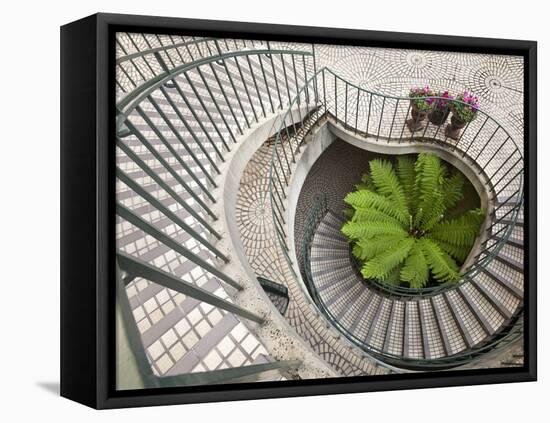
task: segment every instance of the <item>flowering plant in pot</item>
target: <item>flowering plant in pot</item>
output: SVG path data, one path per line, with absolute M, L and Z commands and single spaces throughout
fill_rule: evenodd
M 428 118 L 432 124 L 437 125 L 442 125 L 446 120 L 450 112 L 450 100 L 453 100 L 455 98 L 447 91 L 442 92 L 436 92 L 434 98 L 429 98 L 425 101 L 432 106 L 432 108 L 428 115 Z
M 467 91 L 466 91 L 456 97 L 456 101 L 452 101 L 450 107 L 453 114 L 451 118 L 451 122 L 447 125 L 446 131 L 446 135 L 450 138 L 457 140 L 460 135 L 461 129 L 476 118 L 479 108 L 478 97 Z
M 423 87 L 415 87 L 410 90 L 409 95 L 411 106 L 411 119 L 407 120 L 407 125 L 410 131 L 417 131 L 423 127 L 423 123 L 428 113 L 432 108 L 433 99 L 429 97 L 436 95 L 427 85 Z

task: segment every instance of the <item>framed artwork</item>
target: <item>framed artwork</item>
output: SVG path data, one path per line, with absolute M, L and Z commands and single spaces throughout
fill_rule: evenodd
M 536 42 L 120 15 L 98 14 L 61 27 L 61 226 L 61 394 L 95 408 L 104 408 L 524 381 L 536 380 Z

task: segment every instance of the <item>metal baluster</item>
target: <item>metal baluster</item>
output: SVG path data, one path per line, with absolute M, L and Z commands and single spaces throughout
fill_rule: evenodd
M 338 105 L 337 84 L 337 79 L 336 74 L 332 74 L 334 75 L 334 92 L 335 110 L 335 118 L 338 123 Z
M 182 64 L 186 63 L 186 62 L 180 52 L 177 46 L 175 45 L 178 43 L 175 43 L 171 35 L 170 38 L 172 42 L 174 45 L 173 47 L 178 55 Z
M 215 160 L 204 146 L 187 120 L 183 115 L 164 87 L 160 87 L 160 90 L 168 102 L 175 112 L 179 119 L 184 125 L 191 136 L 197 145 L 205 155 L 208 160 L 216 172 L 216 173 L 221 174 Z M 207 133 L 202 123 L 194 111 L 191 107 L 189 102 L 181 90 L 178 90 L 181 97 L 185 102 L 188 108 L 197 122 L 198 122 L 201 129 L 206 136 L 207 139 L 211 144 L 215 152 L 223 163 L 224 159 L 219 150 Z M 155 105 L 156 101 L 149 96 L 149 100 Z M 179 87 L 177 83 L 175 87 Z
M 272 113 L 274 113 L 274 108 L 272 99 L 266 74 L 263 64 L 262 59 L 262 55 L 258 55 L 258 59 L 261 69 L 266 87 L 266 89 L 271 107 Z M 272 59 L 270 54 L 271 62 L 273 66 L 273 64 Z M 278 88 L 278 84 L 276 83 L 277 87 L 277 92 L 279 91 Z M 276 78 L 274 74 L 274 80 L 276 81 Z
M 288 183 L 288 178 L 287 176 L 280 157 L 279 150 L 278 148 L 275 148 L 275 154 L 279 163 L 279 165 L 285 181 L 285 185 L 289 184 Z M 290 166 L 287 159 L 285 154 L 285 160 L 287 160 L 287 167 L 290 174 Z
M 201 79 L 205 87 L 209 94 L 211 99 L 215 106 L 217 111 L 228 131 L 235 144 L 237 142 L 232 130 L 225 117 L 225 113 L 223 113 L 205 77 L 199 66 L 195 68 Z
M 220 160 L 224 162 L 224 158 L 208 132 L 204 126 L 201 117 L 200 119 L 181 88 L 176 78 L 172 76 L 171 80 L 178 93 L 185 103 L 190 112 L 216 153 Z M 187 127 L 186 121 L 180 111 L 162 85 L 160 90 L 166 98 L 178 116 Z M 212 164 L 216 168 L 215 163 L 210 158 L 206 150 L 202 148 L 202 144 L 198 140 L 198 138 L 194 136 L 194 132 L 189 127 L 188 130 L 199 145 L 201 144 L 201 148 Z M 168 68 L 158 53 L 155 53 L 155 57 L 168 74 Z M 198 98 L 202 107 L 206 110 L 206 108 L 202 102 L 202 99 Z M 212 122 L 215 127 L 214 121 L 210 118 Z M 223 139 L 220 133 L 220 137 Z
M 377 131 L 376 142 L 378 142 L 379 138 L 382 121 L 383 120 L 384 110 L 386 97 L 383 97 L 382 107 L 381 112 L 380 119 Z
M 316 61 L 315 48 L 315 44 L 312 44 L 313 63 L 314 71 L 314 80 L 315 78 L 314 93 L 315 101 L 316 105 L 318 104 L 319 100 L 318 90 L 317 83 L 317 70 Z
M 521 170 L 510 180 L 504 185 L 504 187 L 499 190 L 496 194 L 498 196 L 502 190 L 506 187 L 519 175 L 523 172 L 523 169 L 519 169 Z M 502 181 L 503 177 L 507 175 L 520 161 L 520 159 L 518 159 L 514 165 L 509 169 L 507 173 L 500 178 L 498 182 L 493 185 L 495 187 L 494 188 Z
M 367 123 L 365 133 L 367 137 L 369 133 L 369 128 L 371 112 L 372 100 L 373 94 L 371 93 L 369 93 L 369 102 L 367 118 Z
M 280 54 L 280 60 L 281 60 L 284 77 L 287 93 L 288 99 L 288 103 L 290 107 L 292 100 L 290 94 L 289 86 L 288 81 L 285 64 L 284 59 L 282 54 Z
M 189 206 L 166 182 L 129 147 L 119 138 L 117 137 L 116 143 L 119 148 L 142 169 L 142 171 L 146 174 L 162 188 L 181 206 L 195 219 L 211 234 L 218 239 L 221 239 L 221 235 L 217 231 L 213 229 L 209 223 L 196 212 L 196 207 Z M 176 175 L 175 180 L 179 183 L 182 181 L 181 185 L 185 190 L 213 220 L 217 220 L 217 217 L 203 201 L 175 171 L 162 159 L 161 163 L 168 171 L 172 176 Z M 140 134 L 135 134 L 140 141 L 144 137 Z M 148 141 L 146 147 L 151 152 L 152 146 L 150 150 Z M 153 156 L 161 156 L 157 151 Z M 187 167 L 185 164 L 184 169 L 187 173 Z
M 134 59 L 129 59 L 129 61 L 134 68 L 142 79 L 144 83 L 147 79 L 141 71 L 134 61 Z M 119 41 L 117 38 L 116 42 L 120 45 L 119 46 L 125 55 L 128 55 L 128 53 L 126 49 L 124 47 Z
M 473 144 L 489 119 L 489 116 L 487 116 L 485 121 L 483 123 L 470 143 L 467 148 L 464 152 L 462 157 L 464 158 L 469 150 L 470 148 Z M 463 134 L 465 132 L 464 130 Z M 458 141 L 457 144 L 458 146 Z
M 231 76 L 231 72 L 229 70 L 228 62 L 223 61 L 223 66 L 226 72 L 227 77 L 234 92 L 238 103 L 246 123 L 246 124 L 250 129 L 250 123 L 247 116 L 240 98 L 240 96 L 238 92 Z M 217 41 L 216 44 L 217 46 Z M 219 46 L 218 49 L 219 51 Z
M 500 152 L 502 148 L 510 138 L 510 136 L 507 136 L 507 137 L 504 141 L 497 149 L 494 155 L 493 154 L 493 158 Z M 480 174 L 485 171 L 486 168 L 489 163 L 491 163 L 491 160 L 488 160 L 478 173 L 479 174 Z M 510 157 L 512 156 L 508 156 L 508 160 Z
M 328 108 L 327 110 L 326 94 L 326 90 L 325 73 L 325 69 L 322 69 L 322 73 L 323 77 L 322 79 L 323 87 L 323 96 L 325 108 L 325 112 L 327 112 Z
M 501 163 L 501 164 L 497 169 L 489 178 L 490 179 L 492 179 L 505 165 L 514 155 L 518 150 L 516 148 L 512 154 L 508 155 L 508 156 L 505 161 Z M 521 157 L 521 154 L 520 155 Z
M 256 111 L 249 92 L 248 87 L 244 78 L 244 76 L 241 68 L 238 62 L 238 61 L 237 57 L 233 57 L 240 76 L 249 102 L 256 122 L 259 122 L 258 119 Z
M 400 144 L 402 140 L 404 131 L 407 123 L 407 117 L 409 116 L 412 106 L 411 102 L 409 100 L 408 108 L 405 116 L 404 121 L 401 132 L 398 144 Z
M 142 218 L 120 203 L 116 203 L 116 213 L 125 220 L 137 227 L 147 234 L 154 238 L 179 254 L 183 256 L 205 270 L 238 290 L 243 290 L 242 286 L 217 268 L 196 254 L 190 251 L 181 244 Z
M 357 92 L 356 107 L 356 111 L 355 118 L 356 116 L 355 123 L 355 134 L 357 134 L 358 130 L 358 124 L 359 110 L 360 94 L 360 90 L 358 86 L 357 88 Z
M 299 87 L 298 76 L 296 68 L 295 59 L 294 55 L 292 53 L 291 57 L 292 61 L 292 65 L 294 73 L 294 78 L 296 93 L 297 104 L 300 106 L 301 104 L 301 92 Z
M 278 182 L 281 189 L 281 192 L 283 196 L 283 199 L 286 199 L 286 196 L 283 184 L 281 182 L 279 173 L 276 166 L 272 166 L 273 171 L 274 170 L 277 177 Z M 282 166 L 281 169 L 282 171 Z M 279 161 L 280 163 L 280 160 Z
M 390 128 L 390 131 L 388 137 L 388 141 L 387 141 L 389 144 L 391 137 L 392 133 L 398 106 L 400 99 L 395 99 L 396 101 L 396 105 L 395 107 L 393 116 L 392 121 Z
M 266 113 L 265 108 L 263 102 L 263 97 L 260 93 L 258 85 L 256 79 L 254 71 L 253 71 L 251 63 L 248 55 L 245 55 L 249 69 L 254 85 L 261 107 L 262 111 L 264 117 L 266 117 Z
M 349 84 L 345 83 L 345 108 L 344 123 L 344 127 L 347 127 L 347 121 L 348 103 L 348 85 Z
M 147 191 L 138 183 L 128 176 L 124 171 L 117 167 L 116 172 L 117 178 L 125 184 L 131 189 L 173 222 L 193 238 L 200 243 L 216 256 L 226 263 L 229 263 L 229 258 L 181 219 L 178 215 L 171 210 L 160 201 Z
M 485 143 L 485 144 L 481 149 L 476 156 L 474 160 L 476 162 L 487 146 L 491 141 L 501 127 L 499 126 L 498 126 L 491 136 Z
M 119 67 L 122 71 L 133 86 L 134 88 L 138 86 L 138 85 L 129 74 L 123 66 L 122 63 L 118 65 Z
M 171 57 L 170 56 L 167 52 L 165 52 L 172 66 L 173 69 L 175 66 L 174 62 L 173 62 Z M 164 47 L 164 44 L 158 35 L 157 33 L 157 38 L 161 46 Z
M 234 120 L 241 135 L 243 135 L 243 131 L 233 109 L 223 86 L 212 63 L 209 63 L 209 66 L 214 76 L 226 103 Z
M 142 109 L 140 106 L 136 106 L 136 110 L 148 126 L 152 129 L 155 134 L 173 155 L 188 174 L 192 177 L 203 192 L 211 201 L 215 202 L 215 199 L 209 191 L 195 174 L 185 163 L 178 153 L 176 152 L 162 133 Z M 212 185 L 216 186 L 214 180 L 201 163 L 182 137 L 180 133 L 171 129 L 178 140 L 183 146 L 195 163 L 201 170 Z M 128 118 L 125 123 L 129 128 L 151 152 L 154 155 L 158 153 L 154 148 L 149 149 L 150 144 Z M 159 113 L 162 119 L 166 122 L 167 116 L 163 113 Z
M 162 92 L 170 105 L 193 139 L 197 145 L 205 155 L 208 161 L 216 172 L 219 174 L 221 173 L 215 163 L 206 150 L 192 129 L 170 98 L 165 92 Z M 186 144 L 183 137 L 155 100 L 150 95 L 148 99 L 171 130 L 176 136 L 180 142 L 186 146 Z M 215 183 L 213 179 L 193 153 L 192 156 L 201 169 L 208 177 L 211 183 Z M 187 150 L 191 152 L 191 149 Z
M 210 113 L 203 100 L 201 95 L 198 92 L 192 80 L 189 76 L 187 72 L 182 72 L 188 82 L 196 98 L 212 124 L 222 143 L 229 153 L 230 149 L 225 140 L 222 134 Z
M 309 92 L 308 83 L 308 78 L 306 68 L 305 60 L 305 56 L 303 54 L 301 57 L 302 59 L 303 69 L 305 85 L 305 93 L 306 103 L 308 106 L 310 102 Z M 308 115 L 309 113 L 309 106 L 308 107 Z

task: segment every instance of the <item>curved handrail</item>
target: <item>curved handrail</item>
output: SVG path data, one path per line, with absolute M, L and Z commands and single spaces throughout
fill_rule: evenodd
M 183 42 L 171 44 L 163 46 L 140 51 L 122 56 L 116 59 L 116 64 L 118 65 L 126 61 L 138 58 L 158 52 L 165 51 L 182 47 L 186 47 L 199 44 L 205 43 L 216 40 L 215 38 L 202 38 Z
M 327 107 L 326 93 L 325 72 L 329 73 L 339 80 L 348 83 L 328 68 L 324 67 L 316 72 L 304 85 L 295 97 L 284 115 L 272 148 L 270 171 L 269 177 L 270 181 L 269 187 L 272 216 L 280 246 L 295 276 L 297 276 L 292 266 L 292 262 L 288 254 L 288 248 L 286 244 L 284 227 L 276 222 L 284 221 L 281 210 L 285 208 L 280 199 L 285 194 L 277 192 L 278 200 L 274 193 L 282 184 L 276 163 L 281 163 L 280 156 L 286 154 L 280 137 L 288 134 L 287 120 L 290 120 L 289 115 L 300 100 L 302 95 L 310 83 L 315 83 L 316 101 L 320 101 L 317 94 L 320 74 L 322 77 L 323 99 L 321 106 L 325 108 L 325 114 L 331 115 L 341 122 L 338 117 L 331 113 Z M 499 208 L 507 204 L 514 195 L 519 199 L 507 214 L 511 211 L 512 215 L 509 220 L 515 223 L 506 225 L 506 230 L 496 243 L 478 253 L 474 259 L 477 260 L 462 275 L 461 281 L 451 284 L 440 285 L 424 292 L 433 294 L 456 288 L 460 284 L 467 282 L 468 278 L 474 276 L 485 266 L 493 260 L 510 236 L 516 221 L 523 200 L 523 175 L 520 171 L 514 178 L 519 176 L 518 189 Z M 483 126 L 490 120 L 496 124 L 497 128 L 492 135 L 502 128 L 506 136 L 505 140 L 501 145 L 500 149 L 510 140 L 515 148 L 512 155 L 518 152 L 522 161 L 523 154 L 509 133 L 495 120 L 482 110 L 478 110 L 478 114 L 486 117 Z M 410 97 L 388 96 L 363 89 L 350 83 L 349 85 L 370 96 L 369 105 L 374 95 L 384 99 L 389 98 L 399 101 L 407 102 L 408 106 L 407 118 L 410 107 Z M 416 296 L 420 293 L 416 290 L 401 289 L 397 288 L 391 291 L 406 296 Z M 285 168 L 281 165 L 281 172 L 285 180 L 290 176 L 285 173 Z M 489 230 L 503 218 L 501 218 L 489 226 Z M 449 100 L 441 97 L 429 96 L 435 99 Z M 489 190 L 494 189 L 489 180 Z M 456 103 L 467 104 L 457 100 L 452 101 Z M 391 123 L 395 123 L 395 112 Z M 343 124 L 347 125 L 347 119 L 344 119 Z M 375 137 L 367 132 L 366 136 Z M 278 185 L 274 183 L 277 176 Z M 477 137 L 481 131 L 480 129 L 475 136 Z M 336 91 L 335 99 L 339 98 Z M 455 144 L 454 151 L 458 149 Z M 278 152 L 279 146 L 282 154 Z M 497 170 L 493 175 L 499 174 Z M 380 138 L 378 133 L 375 138 Z M 401 143 L 402 133 L 399 139 Z M 470 144 L 474 143 L 475 137 Z M 380 131 L 380 124 L 377 130 Z M 289 167 L 287 172 L 291 172 Z
M 179 74 L 192 70 L 206 64 L 213 63 L 227 59 L 232 58 L 265 54 L 269 51 L 269 54 L 283 54 L 306 56 L 312 56 L 311 52 L 288 50 L 248 50 L 228 53 L 205 58 L 189 63 L 183 64 L 166 71 L 162 74 L 152 78 L 130 93 L 119 101 L 116 106 L 119 113 L 117 120 L 117 130 L 119 130 L 123 122 L 140 102 L 161 86 L 172 79 Z
M 309 264 L 312 240 L 318 225 L 329 211 L 326 197 L 316 200 L 307 219 L 301 248 L 304 261 L 305 284 L 312 298 L 329 322 L 345 335 L 351 342 L 376 358 L 394 365 L 406 367 L 412 369 L 443 369 L 462 365 L 498 347 L 502 344 L 508 345 L 523 336 L 523 327 L 522 308 L 518 310 L 508 323 L 501 328 L 496 335 L 482 345 L 466 351 L 439 358 L 422 359 L 406 357 L 390 353 L 366 343 L 352 333 L 340 323 L 318 293 L 314 283 Z
M 148 48 L 142 51 L 128 33 L 127 35 L 137 52 L 128 53 L 126 48 L 118 38 L 117 42 L 124 55 L 117 58 L 115 64 L 125 78 L 121 81 L 135 86 L 128 91 L 118 80 L 117 84 L 123 94 L 135 89 L 165 69 L 161 58 L 156 56 L 160 53 L 165 52 L 167 61 L 173 68 L 178 63 L 191 63 L 201 58 L 210 57 L 234 51 L 239 51 L 266 46 L 266 50 L 270 49 L 270 41 L 238 39 L 201 38 L 163 45 L 159 47 L 154 47 L 145 39 Z M 188 55 L 189 61 L 183 58 Z M 171 56 L 169 52 L 176 52 Z M 149 60 L 153 60 L 152 64 Z
M 273 223 L 280 249 L 296 281 L 298 277 L 295 271 L 286 241 L 284 205 L 285 191 L 292 171 L 285 145 L 285 136 L 288 141 L 287 149 L 290 148 L 290 157 L 293 162 L 303 139 L 310 129 L 307 125 L 296 128 L 290 116 L 301 101 L 307 89 L 314 91 L 317 110 L 323 110 L 322 114 L 316 113 L 317 120 L 324 116 L 329 116 L 344 126 L 358 132 L 357 123 L 359 116 L 359 97 L 364 94 L 369 96 L 368 120 L 371 114 L 371 105 L 374 97 L 382 99 L 382 108 L 376 134 L 370 132 L 368 123 L 362 135 L 366 137 L 376 137 L 376 143 L 380 140 L 402 142 L 405 125 L 411 109 L 410 97 L 387 96 L 363 89 L 346 81 L 326 67 L 317 71 L 300 89 L 284 114 L 272 147 L 269 177 L 269 192 Z M 491 235 L 491 231 L 498 225 L 503 225 L 504 233 L 492 244 L 481 251 L 475 256 L 472 264 L 461 276 L 461 280 L 457 283 L 435 287 L 421 295 L 434 295 L 456 288 L 484 269 L 498 254 L 510 236 L 518 216 L 523 200 L 523 171 L 518 172 L 502 188 L 499 183 L 523 161 L 523 154 L 509 133 L 494 119 L 482 110 L 478 110 L 477 119 L 485 119 L 465 151 L 458 146 L 470 124 L 465 127 L 459 140 L 452 146 L 446 138 L 442 141 L 437 138 L 439 127 L 432 138 L 426 136 L 429 123 L 420 137 L 413 138 L 414 130 L 411 131 L 410 142 L 442 142 L 465 157 L 487 123 L 492 122 L 496 127 L 489 138 L 476 154 L 475 162 L 499 130 L 503 131 L 505 140 L 500 143 L 499 151 L 510 141 L 513 152 L 509 156 L 520 155 L 515 164 L 507 169 L 503 176 L 499 174 L 508 159 L 489 177 L 484 172 L 488 163 L 484 165 L 479 173 L 486 175 L 487 190 L 492 193 L 496 203 L 498 197 L 513 180 L 518 188 L 486 218 L 492 223 L 488 227 L 489 239 L 500 233 L 502 229 Z M 347 332 L 321 302 L 317 301 L 314 294 L 310 293 L 315 303 L 334 326 L 358 346 L 385 360 L 393 361 L 401 365 L 406 361 L 415 366 L 446 367 L 455 366 L 463 360 L 470 359 L 476 354 L 481 354 L 497 346 L 503 339 L 497 336 L 498 339 L 474 350 L 440 359 L 414 360 L 407 360 L 400 356 L 391 357 L 385 351 L 376 351 Z M 326 74 L 333 75 L 335 82 L 339 80 L 345 82 L 345 94 L 344 119 L 338 118 L 338 85 L 334 83 L 334 96 L 327 101 Z M 383 138 L 380 133 L 383 116 L 384 105 L 387 99 L 393 99 L 395 102 L 389 135 Z M 355 127 L 349 124 L 347 116 L 348 108 L 349 85 L 357 90 L 357 107 L 355 117 Z M 408 105 L 407 112 L 399 123 L 402 128 L 398 136 L 391 137 L 400 101 Z M 403 296 L 419 296 L 418 292 L 402 289 L 391 293 Z M 513 206 L 505 215 L 496 219 L 496 211 L 505 205 Z M 505 332 L 506 339 L 511 339 L 519 329 L 514 326 Z M 516 321 L 522 313 L 520 308 L 515 317 Z M 294 135 L 289 133 L 290 126 L 294 126 Z M 307 254 L 304 255 L 304 263 L 307 270 Z M 511 223 L 505 224 L 503 220 L 506 216 Z M 450 100 L 440 97 L 429 97 L 437 99 Z M 500 176 L 498 182 L 491 179 Z M 454 99 L 455 103 L 465 103 Z M 330 100 L 334 105 L 331 109 Z M 287 166 L 282 165 L 286 160 Z

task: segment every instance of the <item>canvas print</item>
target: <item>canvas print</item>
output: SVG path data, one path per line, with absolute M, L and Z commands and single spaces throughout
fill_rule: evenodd
M 524 244 L 523 226 L 524 152 L 524 64 L 521 56 L 383 48 L 122 32 L 116 33 L 116 390 L 332 378 L 514 367 L 523 366 Z

